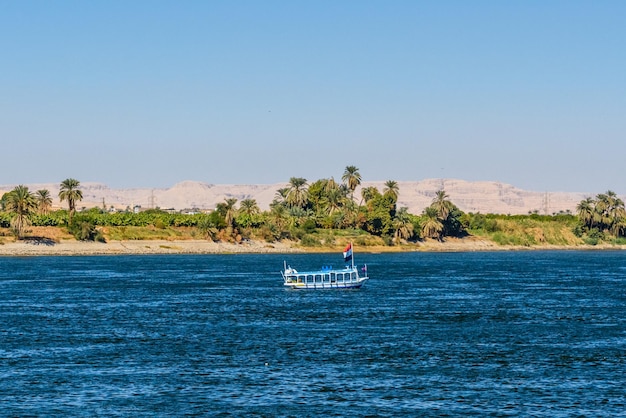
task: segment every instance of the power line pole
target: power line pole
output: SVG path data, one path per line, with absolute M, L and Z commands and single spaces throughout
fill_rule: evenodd
M 543 203 L 542 205 L 544 210 L 544 214 L 547 215 L 549 214 L 549 193 L 547 192 L 546 191 L 543 199 Z

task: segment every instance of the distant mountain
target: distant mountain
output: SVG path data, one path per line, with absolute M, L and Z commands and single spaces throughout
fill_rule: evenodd
M 431 203 L 437 191 L 443 188 L 450 197 L 451 201 L 464 211 L 469 212 L 514 214 L 525 214 L 536 211 L 549 214 L 562 211 L 575 211 L 577 204 L 586 197 L 594 197 L 596 193 L 540 192 L 523 190 L 508 184 L 496 182 L 474 182 L 452 179 L 428 179 L 420 181 L 398 181 L 399 191 L 398 207 L 407 206 L 410 213 L 419 214 Z M 255 199 L 262 210 L 267 210 L 278 189 L 289 186 L 287 183 L 256 185 L 217 185 L 194 181 L 184 181 L 169 188 L 141 189 L 112 189 L 101 183 L 81 183 L 83 198 L 77 207 L 111 206 L 121 209 L 138 205 L 144 208 L 158 207 L 163 209 L 170 208 L 178 210 L 191 208 L 212 209 L 227 198 L 246 199 Z M 59 183 L 48 184 L 27 184 L 31 191 L 43 189 L 49 190 L 54 199 L 53 206 L 58 207 L 65 207 L 65 203 L 61 204 L 58 199 Z M 360 187 L 375 186 L 382 192 L 384 188 L 384 181 L 364 182 L 355 192 L 355 199 L 360 199 Z M 0 186 L 0 194 L 13 189 L 15 185 Z

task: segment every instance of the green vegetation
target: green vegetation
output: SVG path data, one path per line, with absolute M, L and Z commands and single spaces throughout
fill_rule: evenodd
M 37 204 L 35 196 L 29 191 L 28 187 L 19 184 L 13 191 L 5 194 L 2 198 L 3 204 L 2 206 L 9 212 L 9 224 L 18 239 L 22 239 L 25 228 L 31 223 L 31 216 L 35 211 Z
M 82 191 L 79 189 L 80 183 L 79 181 L 71 178 L 68 178 L 61 183 L 60 188 L 59 197 L 61 201 L 68 201 L 69 212 L 70 222 L 76 210 L 75 205 L 76 201 L 79 201 L 83 199 Z
M 350 240 L 360 246 L 410 246 L 426 239 L 444 241 L 449 238 L 478 237 L 501 245 L 528 246 L 546 245 L 565 246 L 608 244 L 622 245 L 626 243 L 626 213 L 623 202 L 611 190 L 592 199 L 584 199 L 578 206 L 576 214 L 537 215 L 499 215 L 462 212 L 450 199 L 444 190 L 437 190 L 430 205 L 418 215 L 410 213 L 406 207 L 396 207 L 401 192 L 396 181 L 386 181 L 382 192 L 373 186 L 360 189 L 360 198 L 354 195 L 362 181 L 357 166 L 347 166 L 339 184 L 332 178 L 317 180 L 310 184 L 305 178 L 291 177 L 288 188 L 278 189 L 268 211 L 261 211 L 256 200 L 228 198 L 209 213 L 186 214 L 165 212 L 157 209 L 138 212 L 108 212 L 102 207 L 76 212 L 76 202 L 83 199 L 79 181 L 70 178 L 61 182 L 59 198 L 68 202 L 68 209 L 50 211 L 52 201 L 48 190 L 39 190 L 33 194 L 24 186 L 18 186 L 0 199 L 0 236 L 6 236 L 2 228 L 9 230 L 18 239 L 22 239 L 30 227 L 52 227 L 63 228 L 78 240 L 102 241 L 113 240 L 169 240 L 204 239 L 216 241 L 239 242 L 249 239 L 271 242 L 288 239 L 308 248 L 339 246 Z
M 97 229 L 95 225 L 87 220 L 78 217 L 74 217 L 68 226 L 68 232 L 72 234 L 77 240 L 84 241 L 92 241 L 105 242 L 105 239 L 102 233 L 102 231 Z
M 44 189 L 45 190 L 39 190 L 35 193 L 35 197 L 37 204 L 37 209 L 39 214 L 45 215 L 49 213 L 51 208 L 52 203 L 52 199 L 49 191 Z
M 597 195 L 596 199 L 588 198 L 580 202 L 577 207 L 577 210 L 580 221 L 579 228 L 576 229 L 577 236 L 581 237 L 588 243 L 593 245 L 599 241 L 609 241 L 613 239 L 617 240 L 626 233 L 626 213 L 624 202 L 617 197 L 615 193 L 611 191 L 607 191 L 606 193 Z
M 532 214 L 528 215 L 501 215 L 465 214 L 460 221 L 467 225 L 467 232 L 472 235 L 489 239 L 501 245 L 529 246 L 538 245 L 573 246 L 585 243 L 575 235 L 573 231 L 579 223 L 575 215 L 556 215 L 552 216 Z

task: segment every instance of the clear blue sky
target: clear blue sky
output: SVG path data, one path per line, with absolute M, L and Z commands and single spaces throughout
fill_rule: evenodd
M 102 182 L 114 187 L 167 187 L 184 180 L 234 184 L 286 182 L 292 177 L 339 179 L 348 164 L 359 167 L 363 180 L 418 180 L 438 177 L 506 182 L 533 191 L 626 192 L 626 1 L 248 1 L 28 1 L 0 0 L 0 136 L 2 147 L 0 184 L 55 182 L 72 177 L 84 182 Z

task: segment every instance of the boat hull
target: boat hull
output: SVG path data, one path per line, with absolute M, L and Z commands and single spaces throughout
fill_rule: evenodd
M 347 268 L 340 270 L 335 270 L 329 269 L 317 271 L 302 272 L 298 272 L 293 269 L 286 269 L 282 274 L 285 286 L 294 289 L 349 289 L 360 288 L 368 278 L 367 276 L 360 276 L 357 268 Z
M 290 283 L 288 282 L 284 283 L 285 286 L 292 289 L 357 289 L 362 287 L 367 278 L 360 278 L 361 280 L 357 282 L 351 283 Z

